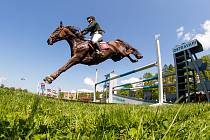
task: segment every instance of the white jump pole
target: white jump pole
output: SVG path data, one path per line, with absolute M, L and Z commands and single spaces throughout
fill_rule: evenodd
M 98 75 L 98 70 L 96 69 L 95 81 L 94 92 L 93 102 L 96 102 L 96 92 L 97 88 L 96 90 L 97 86 L 96 86 Z
M 113 95 L 114 91 L 113 93 L 114 80 L 110 80 L 109 83 L 109 94 L 108 103 L 113 103 Z M 110 79 L 114 77 L 115 76 L 116 76 L 114 73 L 114 71 L 109 74 L 110 78 L 109 76 Z
M 160 47 L 160 43 L 159 39 L 160 35 L 158 34 L 159 35 L 155 35 L 156 45 L 157 56 L 158 70 L 158 82 L 159 96 L 159 104 L 162 104 L 163 102 L 163 88 L 162 73 L 162 67 L 161 58 Z

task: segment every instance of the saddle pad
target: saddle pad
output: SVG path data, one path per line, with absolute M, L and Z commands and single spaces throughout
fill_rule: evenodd
M 109 45 L 105 42 L 100 42 L 100 48 L 103 50 L 109 49 Z

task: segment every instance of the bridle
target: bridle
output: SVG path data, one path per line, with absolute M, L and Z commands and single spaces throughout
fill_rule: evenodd
M 58 27 L 63 29 L 59 29 L 58 33 L 56 35 L 50 35 L 50 37 L 51 39 L 55 39 L 56 41 L 59 40 L 61 37 L 59 37 L 60 33 L 62 32 L 65 27 Z M 54 34 L 56 31 L 53 33 Z M 56 38 L 56 39 L 55 38 Z

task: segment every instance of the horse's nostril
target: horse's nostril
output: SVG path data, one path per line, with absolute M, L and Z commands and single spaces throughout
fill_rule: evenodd
M 48 45 L 51 45 L 52 43 L 52 39 L 49 38 L 47 41 Z

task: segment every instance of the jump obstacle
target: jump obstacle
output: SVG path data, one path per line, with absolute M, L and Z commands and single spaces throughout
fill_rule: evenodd
M 158 85 L 154 86 L 144 86 L 140 88 L 158 88 L 159 90 L 159 104 L 162 104 L 163 102 L 163 87 L 162 72 L 161 55 L 160 50 L 160 46 L 159 35 L 155 35 L 156 48 L 157 60 L 154 62 L 138 68 L 128 72 L 115 76 L 114 77 L 111 73 L 110 76 L 108 79 L 98 82 L 97 81 L 97 70 L 96 73 L 95 88 L 94 93 L 93 102 L 96 102 L 96 97 L 97 85 L 108 82 L 110 83 L 109 86 L 109 96 L 108 101 L 109 103 L 113 103 L 113 98 L 114 94 L 113 94 L 115 90 L 114 89 L 114 88 L 122 86 L 123 85 L 118 86 L 114 86 L 113 81 L 113 80 L 135 73 L 142 71 L 146 69 L 148 69 L 152 67 L 157 67 L 158 69 L 158 76 L 155 77 L 142 80 L 143 82 L 147 80 L 148 81 L 156 79 L 158 79 Z
M 174 73 L 167 75 L 162 75 L 161 57 L 160 50 L 160 46 L 159 35 L 155 36 L 156 43 L 157 61 L 154 62 L 150 64 L 140 67 L 136 69 L 120 75 L 114 76 L 114 75 L 110 73 L 110 77 L 107 79 L 97 83 L 96 81 L 95 84 L 95 88 L 94 97 L 93 101 L 96 102 L 96 95 L 97 85 L 104 83 L 109 82 L 109 97 L 108 99 L 109 103 L 113 103 L 113 96 L 117 95 L 112 93 L 119 89 L 116 88 L 128 85 L 132 85 L 130 84 L 132 83 L 115 86 L 113 80 L 150 68 L 156 66 L 158 67 L 158 76 L 141 80 L 137 82 L 144 82 L 158 79 L 158 85 L 151 86 L 147 86 L 137 87 L 142 89 L 153 88 L 158 88 L 159 90 L 159 103 L 162 104 L 163 102 L 163 86 L 176 86 L 176 92 L 177 98 L 176 96 L 177 101 L 175 102 L 192 102 L 196 100 L 196 92 L 202 93 L 200 92 L 202 92 L 206 94 L 206 99 L 207 97 L 208 102 L 210 102 L 210 82 L 207 77 L 205 73 L 206 68 L 207 70 L 207 65 L 201 60 L 197 58 L 196 53 L 202 52 L 203 50 L 202 44 L 197 40 L 196 39 L 191 41 L 185 42 L 180 45 L 177 45 L 173 50 L 174 59 L 175 73 Z M 166 77 L 171 75 L 175 75 L 176 77 L 176 84 L 171 84 L 163 85 L 163 80 L 161 78 Z M 122 88 L 118 90 L 135 90 L 138 88 Z M 96 73 L 96 80 L 97 82 L 97 71 Z

